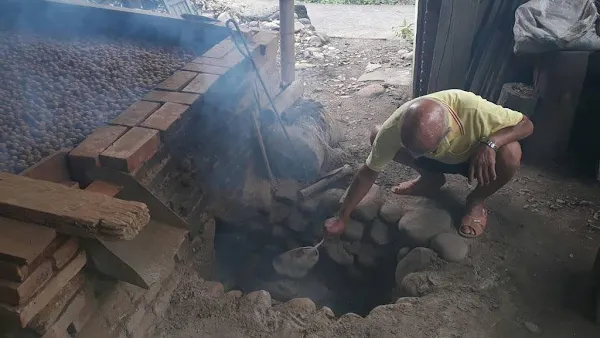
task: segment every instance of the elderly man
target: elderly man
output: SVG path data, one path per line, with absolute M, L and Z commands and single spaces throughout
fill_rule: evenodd
M 460 90 L 446 90 L 414 99 L 404 104 L 391 115 L 382 126 L 373 128 L 370 139 L 372 150 L 364 165 L 360 168 L 355 176 L 337 217 L 328 220 L 325 225 L 327 232 L 332 235 L 342 234 L 352 211 L 368 192 L 380 172 L 391 160 L 414 168 L 419 174 L 418 178 L 393 186 L 392 191 L 397 194 L 426 196 L 439 190 L 446 182 L 444 174 L 460 174 L 468 178 L 470 182 L 477 180 L 477 186 L 468 196 L 466 202 L 466 213 L 461 222 L 459 232 L 462 236 L 470 238 L 481 236 L 487 225 L 486 199 L 511 180 L 520 166 L 521 148 L 518 142 L 533 133 L 533 124 L 528 118 L 520 113 L 492 103 L 472 93 Z

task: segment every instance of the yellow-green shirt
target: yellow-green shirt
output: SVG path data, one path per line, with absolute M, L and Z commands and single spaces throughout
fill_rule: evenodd
M 424 96 L 438 101 L 446 106 L 451 130 L 434 153 L 424 156 L 448 164 L 458 164 L 468 160 L 473 148 L 481 138 L 489 136 L 501 129 L 514 126 L 523 119 L 523 115 L 518 112 L 498 105 L 488 101 L 468 91 L 453 89 L 434 93 Z M 366 164 L 371 169 L 375 171 L 381 171 L 387 164 L 393 160 L 397 152 L 403 148 L 400 131 L 404 112 L 414 101 L 408 101 L 399 108 L 385 121 L 376 137 Z

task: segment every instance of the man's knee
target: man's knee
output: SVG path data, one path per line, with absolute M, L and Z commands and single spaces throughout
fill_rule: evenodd
M 517 142 L 512 142 L 502 147 L 498 150 L 497 159 L 497 163 L 510 172 L 516 171 L 520 166 L 522 154 L 521 145 Z
M 372 146 L 378 133 L 380 129 L 380 126 L 378 125 L 374 126 L 373 126 L 370 131 L 370 143 Z

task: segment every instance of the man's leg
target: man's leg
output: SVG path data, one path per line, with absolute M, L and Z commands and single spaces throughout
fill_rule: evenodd
M 417 178 L 404 182 L 402 182 L 392 188 L 392 192 L 402 195 L 424 195 L 432 193 L 440 189 L 446 182 L 443 172 L 433 170 L 429 170 L 419 166 L 417 161 L 407 152 L 399 151 L 395 156 L 394 161 L 412 168 L 420 174 Z M 370 144 L 372 145 L 379 131 L 380 126 L 376 126 L 371 129 L 370 136 Z
M 501 147 L 498 151 L 496 158 L 496 168 L 497 178 L 488 185 L 483 187 L 479 185 L 468 195 L 466 203 L 467 212 L 461 223 L 460 233 L 467 237 L 475 237 L 481 235 L 487 224 L 487 211 L 484 204 L 485 200 L 510 181 L 519 168 L 522 154 L 520 145 L 517 141 Z

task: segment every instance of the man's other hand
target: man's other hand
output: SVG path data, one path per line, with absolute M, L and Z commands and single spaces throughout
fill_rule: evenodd
M 338 217 L 334 217 L 329 219 L 325 221 L 325 229 L 328 235 L 334 236 L 338 236 L 342 234 L 344 231 L 346 226 L 346 222 Z
M 484 144 L 479 144 L 472 155 L 470 160 L 469 179 L 469 183 L 471 183 L 476 179 L 481 186 L 485 186 L 489 184 L 497 178 L 495 169 L 496 159 L 496 152 L 488 146 Z

